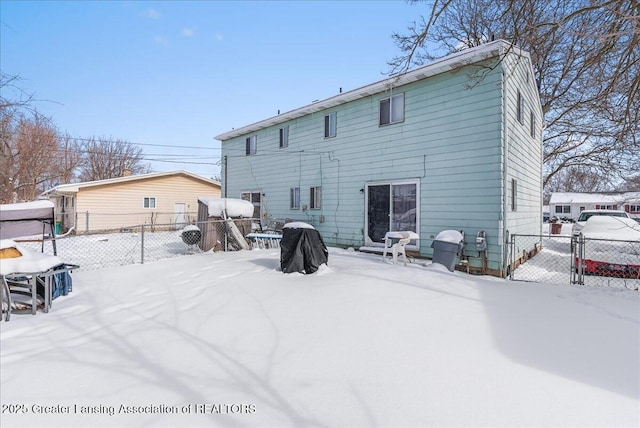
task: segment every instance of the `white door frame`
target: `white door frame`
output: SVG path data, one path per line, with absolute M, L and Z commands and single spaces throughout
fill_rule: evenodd
M 365 246 L 376 246 L 381 244 L 370 241 L 368 230 L 369 221 L 368 217 L 369 209 L 369 186 L 388 185 L 390 186 L 408 184 L 414 184 L 416 188 L 416 233 L 420 234 L 420 214 L 421 210 L 420 195 L 420 180 L 416 178 L 414 179 L 406 179 L 390 180 L 366 182 L 365 184 L 364 219 L 364 234 Z M 391 193 L 389 212 L 393 215 L 393 199 Z M 419 243 L 416 245 L 407 245 L 407 248 L 413 250 L 419 250 Z M 391 226 L 391 217 L 388 224 Z

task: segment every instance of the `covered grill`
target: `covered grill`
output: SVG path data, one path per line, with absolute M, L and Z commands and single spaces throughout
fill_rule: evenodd
M 319 232 L 312 226 L 303 222 L 292 222 L 284 225 L 281 243 L 280 242 L 281 254 L 280 262 L 282 273 L 288 273 L 297 272 L 309 274 L 316 272 L 321 265 L 328 263 L 328 250 Z

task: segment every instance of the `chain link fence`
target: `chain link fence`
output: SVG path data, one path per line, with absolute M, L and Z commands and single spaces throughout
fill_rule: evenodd
M 149 262 L 210 251 L 229 251 L 251 248 L 251 244 L 244 237 L 255 229 L 256 221 L 249 219 L 241 220 L 220 220 L 203 222 L 152 224 L 129 226 L 103 230 L 96 232 L 85 232 L 55 238 L 56 254 L 65 262 L 79 265 L 82 270 L 97 269 Z M 49 240 L 43 242 L 39 240 L 28 241 L 17 239 L 23 246 L 49 254 L 54 254 L 53 241 Z
M 176 229 L 185 224 L 192 223 L 197 220 L 197 212 L 167 212 L 147 211 L 123 213 L 102 213 L 85 211 L 87 212 L 63 213 L 59 213 L 55 222 L 60 223 L 58 234 L 63 233 L 73 229 L 73 233 L 78 234 L 112 233 L 113 230 L 124 228 L 130 228 L 130 225 L 160 226 L 167 227 L 171 225 Z
M 562 235 L 512 235 L 509 246 L 510 258 L 510 279 L 518 281 L 541 282 L 560 284 L 571 284 L 625 288 L 636 290 L 640 290 L 640 241 L 607 240 L 586 238 L 581 235 L 576 236 Z M 527 251 L 522 249 L 536 248 Z

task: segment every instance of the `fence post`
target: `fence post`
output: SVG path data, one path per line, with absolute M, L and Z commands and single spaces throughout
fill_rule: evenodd
M 144 242 L 145 228 L 144 224 L 142 225 L 141 226 L 141 264 L 144 264 L 144 246 L 145 246 Z
M 579 285 L 584 285 L 584 276 L 585 268 L 584 264 L 585 244 L 584 234 L 580 233 L 577 239 L 578 243 L 577 244 L 577 255 L 578 253 L 577 262 L 577 268 L 578 272 L 577 279 Z
M 85 216 L 85 234 L 88 234 L 89 232 L 89 211 L 86 211 Z
M 515 245 L 515 241 L 516 235 L 509 236 L 507 230 L 507 235 L 506 240 L 509 244 L 507 248 L 508 253 L 505 258 L 508 264 L 509 276 L 509 280 L 513 280 L 514 271 L 513 264 L 513 257 Z

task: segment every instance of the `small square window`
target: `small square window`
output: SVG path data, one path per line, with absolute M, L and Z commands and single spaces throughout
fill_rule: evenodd
M 300 207 L 300 187 L 290 188 L 290 209 L 299 209 Z
M 289 126 L 285 126 L 285 127 L 279 129 L 279 148 L 284 148 L 288 147 L 289 131 Z
M 154 197 L 144 197 L 143 203 L 143 207 L 146 208 L 152 209 L 156 208 L 156 198 Z
M 334 112 L 324 116 L 324 134 L 325 138 L 330 138 L 336 136 L 336 126 L 337 116 L 336 112 Z
M 404 93 L 380 100 L 380 118 L 379 125 L 386 125 L 404 121 Z
M 257 150 L 257 137 L 256 135 L 246 138 L 246 155 L 252 155 L 256 154 Z
M 311 187 L 310 190 L 310 209 L 320 209 L 321 207 L 321 187 L 317 186 L 319 187 Z

